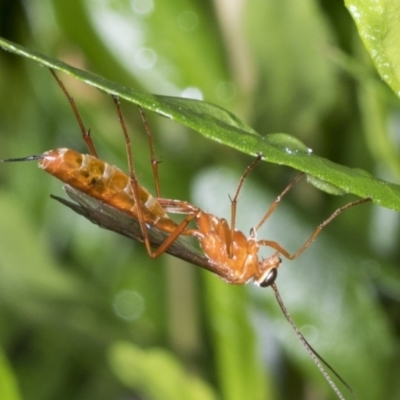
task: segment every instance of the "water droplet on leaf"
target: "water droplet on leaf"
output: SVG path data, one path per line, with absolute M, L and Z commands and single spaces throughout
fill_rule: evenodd
M 278 133 L 274 134 L 270 134 L 264 137 L 264 141 L 270 145 L 275 147 L 281 150 L 285 151 L 285 153 L 292 155 L 309 155 L 312 153 L 312 149 L 308 148 L 305 144 L 295 137 L 288 134 L 282 133 Z

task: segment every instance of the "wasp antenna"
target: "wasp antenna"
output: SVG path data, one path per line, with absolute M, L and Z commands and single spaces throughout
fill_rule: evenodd
M 3 162 L 17 162 L 30 161 L 41 160 L 43 157 L 42 153 L 41 155 L 34 155 L 20 158 L 16 158 L 6 159 L 0 160 Z
M 291 326 L 295 333 L 298 338 L 303 345 L 313 361 L 335 393 L 340 400 L 345 400 L 343 395 L 323 366 L 323 363 L 334 375 L 350 392 L 355 400 L 358 400 L 354 391 L 349 385 L 336 371 L 331 365 L 320 356 L 308 342 L 304 337 L 296 326 L 284 304 L 281 297 L 276 285 L 272 284 L 271 286 L 274 292 L 275 296 L 282 311 L 285 317 Z

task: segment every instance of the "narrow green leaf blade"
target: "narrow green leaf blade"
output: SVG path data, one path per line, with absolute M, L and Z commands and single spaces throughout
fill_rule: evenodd
M 205 297 L 206 313 L 212 340 L 212 344 L 216 359 L 218 383 L 222 393 L 222 397 L 226 400 L 238 400 L 246 398 L 257 400 L 268 400 L 273 398 L 272 379 L 263 367 L 257 341 L 249 314 L 248 304 L 249 300 L 249 291 L 244 287 L 236 287 L 235 290 L 224 282 L 207 273 L 204 277 L 204 281 L 206 293 Z
M 111 367 L 120 380 L 130 387 L 141 392 L 148 398 L 154 400 L 216 400 L 216 396 L 212 389 L 204 382 L 197 378 L 187 373 L 184 368 L 173 355 L 162 349 L 155 348 L 147 350 L 143 350 L 127 342 L 115 342 L 111 347 L 109 351 L 109 360 Z
M 227 110 L 207 102 L 182 98 L 154 95 L 140 92 L 108 80 L 92 73 L 74 68 L 64 63 L 0 38 L 0 46 L 6 50 L 33 60 L 40 64 L 68 74 L 88 84 L 108 93 L 113 94 L 133 103 L 183 124 L 197 131 L 206 137 L 253 156 L 262 153 L 266 161 L 288 166 L 313 176 L 319 181 L 325 182 L 341 189 L 346 193 L 352 193 L 361 197 L 371 197 L 374 203 L 400 212 L 400 186 L 377 179 L 363 170 L 346 167 L 317 156 L 301 142 L 293 136 L 282 133 L 271 134 L 264 136 L 260 135 Z
M 0 352 L 0 398 L 3 400 L 20 400 L 22 396 L 20 396 L 16 379 L 9 364 L 5 356 L 1 350 Z

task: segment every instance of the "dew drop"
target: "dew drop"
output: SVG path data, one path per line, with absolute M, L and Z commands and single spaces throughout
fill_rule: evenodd
M 189 86 L 182 90 L 181 95 L 182 97 L 192 99 L 199 100 L 203 100 L 204 97 L 202 91 L 198 88 Z
M 309 148 L 297 138 L 288 134 L 282 133 L 278 133 L 274 134 L 270 134 L 264 137 L 264 141 L 268 144 L 277 148 L 284 151 L 288 154 L 293 155 L 309 155 L 312 153 L 312 149 Z

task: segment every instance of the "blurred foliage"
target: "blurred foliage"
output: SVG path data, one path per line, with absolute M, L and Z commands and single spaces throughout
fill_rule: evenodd
M 95 227 L 49 198 L 50 193 L 62 195 L 61 184 L 28 163 L 0 165 L 0 339 L 7 361 L 1 359 L 0 378 L 8 400 L 18 398 L 16 385 L 23 400 L 153 398 L 161 397 L 211 399 L 329 399 L 336 398 L 296 339 L 270 291 L 257 288 L 229 286 L 216 277 L 166 255 L 151 261 L 141 245 Z M 310 0 L 289 3 L 260 0 L 236 2 L 181 0 L 82 1 L 51 0 L 3 1 L 0 8 L 0 36 L 138 90 L 166 95 L 200 97 L 230 110 L 261 134 L 283 132 L 296 136 L 317 154 L 349 167 L 360 168 L 388 181 L 399 182 L 400 169 L 398 160 L 399 102 L 395 95 L 382 83 L 361 43 L 348 11 L 342 3 Z M 398 352 L 400 328 L 399 220 L 395 212 L 367 204 L 342 214 L 299 259 L 283 264 L 277 283 L 290 314 L 314 348 L 330 362 L 363 399 L 400 397 Z M 85 150 L 71 109 L 47 69 L 2 51 L 0 55 L 0 159 L 37 154 L 57 146 Z M 204 138 L 171 121 L 148 114 L 160 159 L 162 196 L 188 200 L 220 216 L 230 216 L 229 196 L 252 158 Z M 302 181 L 291 192 L 258 236 L 275 239 L 291 252 L 300 247 L 316 225 L 351 198 L 347 196 L 329 196 Z M 125 149 L 111 98 L 73 79 L 61 76 L 77 103 L 102 159 L 126 167 Z M 240 197 L 237 226 L 245 232 L 257 223 L 268 205 L 296 173 L 288 168 L 264 163 L 250 177 Z M 123 104 L 133 142 L 135 160 L 143 186 L 154 188 L 145 135 L 135 106 Z

